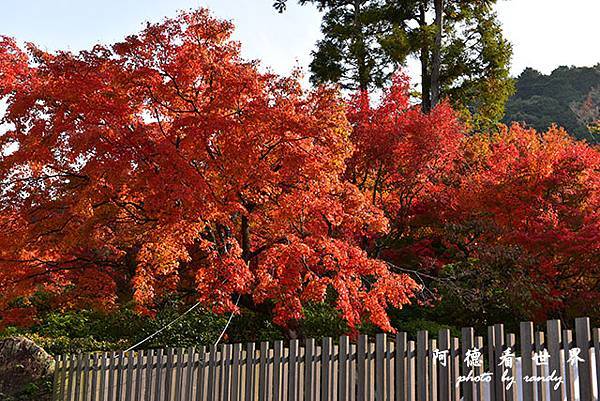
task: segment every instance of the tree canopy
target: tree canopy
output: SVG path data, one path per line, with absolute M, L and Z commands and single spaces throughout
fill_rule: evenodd
M 316 83 L 332 82 L 341 84 L 344 88 L 364 90 L 385 87 L 396 70 L 411 58 L 420 60 L 421 98 L 423 110 L 428 113 L 443 98 L 449 98 L 454 106 L 467 114 L 474 129 L 490 128 L 502 118 L 506 101 L 513 91 L 513 82 L 509 75 L 509 65 L 512 54 L 511 46 L 503 36 L 501 27 L 492 8 L 496 1 L 428 0 L 406 1 L 370 0 L 299 0 L 301 4 L 314 3 L 324 12 L 321 29 L 324 36 L 317 44 L 310 67 L 312 81 Z M 286 0 L 276 0 L 273 5 L 281 12 L 285 9 Z
M 506 114 L 503 121 L 507 123 L 514 121 L 523 123 L 538 130 L 546 130 L 554 123 L 564 128 L 572 135 L 580 139 L 585 139 L 593 143 L 597 143 L 598 139 L 590 130 L 588 125 L 593 123 L 595 110 L 600 106 L 600 97 L 593 94 L 600 90 L 600 65 L 593 67 L 571 67 L 563 66 L 556 68 L 550 75 L 545 75 L 531 68 L 526 68 L 519 76 L 516 82 L 516 93 L 509 100 L 506 107 Z
M 4 121 L 12 127 L 0 138 L 3 151 L 1 167 L 0 274 L 2 322 L 23 321 L 36 312 L 31 298 L 42 290 L 59 306 L 90 305 L 107 308 L 133 298 L 141 308 L 150 309 L 157 298 L 174 291 L 187 292 L 216 311 L 237 311 L 236 296 L 243 296 L 241 302 L 271 308 L 276 322 L 284 326 L 301 318 L 303 302 L 323 302 L 328 291 L 334 291 L 337 307 L 352 327 L 365 318 L 390 331 L 386 306 L 401 307 L 418 287 L 408 276 L 390 271 L 385 263 L 369 257 L 360 245 L 389 229 L 385 218 L 354 185 L 342 180 L 346 161 L 353 153 L 343 106 L 335 92 L 324 87 L 304 93 L 296 79 L 258 73 L 256 66 L 239 58 L 239 46 L 230 40 L 232 24 L 213 19 L 205 9 L 147 26 L 144 31 L 110 47 L 96 46 L 91 51 L 47 53 L 30 44 L 26 53 L 7 37 L 0 44 L 0 94 L 7 99 L 8 109 Z

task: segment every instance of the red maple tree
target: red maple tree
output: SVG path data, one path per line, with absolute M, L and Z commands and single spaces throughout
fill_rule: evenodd
M 90 51 L 46 53 L 30 43 L 25 51 L 6 36 L 0 41 L 0 95 L 8 104 L 4 120 L 9 130 L 0 137 L 2 153 L 0 168 L 0 275 L 2 324 L 23 324 L 36 315 L 34 297 L 41 292 L 57 307 L 109 307 L 133 299 L 141 309 L 151 310 L 156 300 L 175 291 L 193 291 L 197 300 L 219 312 L 237 310 L 234 300 L 239 295 L 254 305 L 271 305 L 276 323 L 286 325 L 302 317 L 302 305 L 310 301 L 322 302 L 328 292 L 335 294 L 335 305 L 352 328 L 365 318 L 386 330 L 391 330 L 386 308 L 406 304 L 417 286 L 408 276 L 392 272 L 384 262 L 370 257 L 361 244 L 385 233 L 389 225 L 382 211 L 355 185 L 342 178 L 353 151 L 344 105 L 334 89 L 321 88 L 305 93 L 297 80 L 258 72 L 256 64 L 240 58 L 238 44 L 230 40 L 232 24 L 213 19 L 206 10 L 198 10 L 153 25 L 113 46 L 96 46 Z

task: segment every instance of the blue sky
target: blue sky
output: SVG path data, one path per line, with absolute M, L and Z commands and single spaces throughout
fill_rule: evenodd
M 314 7 L 309 6 L 301 7 L 291 0 L 287 12 L 278 15 L 272 7 L 272 0 L 0 0 L 0 34 L 12 36 L 23 41 L 31 41 L 48 50 L 61 49 L 78 50 L 91 47 L 95 43 L 111 43 L 139 30 L 144 21 L 158 21 L 167 16 L 175 16 L 177 10 L 201 6 L 208 7 L 219 17 L 233 20 L 237 28 L 234 37 L 242 43 L 244 57 L 262 60 L 263 65 L 283 74 L 287 73 L 295 66 L 307 67 L 310 57 L 310 52 L 319 36 L 320 15 Z M 514 46 L 513 74 L 517 74 L 526 66 L 531 66 L 547 73 L 559 65 L 592 65 L 600 62 L 600 22 L 600 0 L 500 0 L 497 9 L 507 36 Z

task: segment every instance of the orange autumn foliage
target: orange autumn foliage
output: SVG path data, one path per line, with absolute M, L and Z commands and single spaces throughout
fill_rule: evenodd
M 467 134 L 456 113 L 443 101 L 427 115 L 411 103 L 407 78 L 398 74 L 380 99 L 374 102 L 367 93 L 358 93 L 345 102 L 334 87 L 304 91 L 296 78 L 260 72 L 256 63 L 241 59 L 238 44 L 230 40 L 233 25 L 213 18 L 202 9 L 153 25 L 113 46 L 96 46 L 91 51 L 47 53 L 30 44 L 23 50 L 12 38 L 0 38 L 0 97 L 8 104 L 0 139 L 0 325 L 32 323 L 41 302 L 59 309 L 88 307 L 108 309 L 133 300 L 140 310 L 150 313 L 164 298 L 177 294 L 219 312 L 238 311 L 237 299 L 246 308 L 268 309 L 277 324 L 290 327 L 303 317 L 303 307 L 310 302 L 332 302 L 352 329 L 365 320 L 393 332 L 388 311 L 408 304 L 422 289 L 413 278 L 435 286 L 435 277 L 464 264 L 472 265 L 478 277 L 505 275 L 509 293 L 535 301 L 525 306 L 534 316 L 589 311 L 600 300 L 600 154 L 598 149 L 574 140 L 556 127 L 542 134 L 516 125 L 494 134 Z
M 302 317 L 302 304 L 325 301 L 326 292 L 335 294 L 335 305 L 352 328 L 364 318 L 386 330 L 392 330 L 386 309 L 405 305 L 418 286 L 408 276 L 392 272 L 384 262 L 370 257 L 360 244 L 385 233 L 389 226 L 385 217 L 356 186 L 342 179 L 353 148 L 343 103 L 334 89 L 320 88 L 306 93 L 295 78 L 284 78 L 258 71 L 256 64 L 241 59 L 238 44 L 230 40 L 232 24 L 213 19 L 205 9 L 152 25 L 112 47 L 98 46 L 89 51 L 48 53 L 30 44 L 24 51 L 9 37 L 0 41 L 0 95 L 9 105 L 4 119 L 9 129 L 0 138 L 1 158 L 0 254 L 1 324 L 23 323 L 36 315 L 34 297 L 41 292 L 57 308 L 90 307 L 108 308 L 134 298 L 140 309 L 151 311 L 157 299 L 182 290 L 218 312 L 236 311 L 235 299 L 239 295 L 253 305 L 271 305 L 276 323 L 286 325 Z

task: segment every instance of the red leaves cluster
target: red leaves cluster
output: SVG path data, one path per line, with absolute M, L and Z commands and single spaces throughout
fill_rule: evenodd
M 31 46 L 26 54 L 9 39 L 2 40 L 0 87 L 9 107 L 5 121 L 11 126 L 0 138 L 3 153 L 0 174 L 2 204 L 0 222 L 0 307 L 6 323 L 9 312 L 36 306 L 34 295 L 42 293 L 59 307 L 90 305 L 105 306 L 134 299 L 142 309 L 151 309 L 155 301 L 175 292 L 188 293 L 218 311 L 237 310 L 233 300 L 243 293 L 245 302 L 272 305 L 278 324 L 301 318 L 303 302 L 324 300 L 326 290 L 336 295 L 339 310 L 353 326 L 365 318 L 391 331 L 385 308 L 404 305 L 417 285 L 406 276 L 390 272 L 383 262 L 373 259 L 361 247 L 362 242 L 386 232 L 387 222 L 380 210 L 372 206 L 358 188 L 342 179 L 352 149 L 344 105 L 334 90 L 323 88 L 305 93 L 295 79 L 259 73 L 255 65 L 240 59 L 238 45 L 228 39 L 233 28 L 202 10 L 147 27 L 143 32 L 109 48 L 98 46 L 87 52 L 50 54 Z
M 156 301 L 173 293 L 188 294 L 220 312 L 236 310 L 235 300 L 241 295 L 246 307 L 270 306 L 277 324 L 286 325 L 303 316 L 303 304 L 334 298 L 336 307 L 352 328 L 366 319 L 384 329 L 393 331 L 386 310 L 407 304 L 419 287 L 403 270 L 437 270 L 460 256 L 485 260 L 485 250 L 496 244 L 519 249 L 513 263 L 529 276 L 539 278 L 553 300 L 594 293 L 598 275 L 598 151 L 554 129 L 542 136 L 516 126 L 498 135 L 467 136 L 449 104 L 442 103 L 426 116 L 409 102 L 407 79 L 399 75 L 376 107 L 365 92 L 344 103 L 331 87 L 304 92 L 297 80 L 263 73 L 239 56 L 238 45 L 229 39 L 233 27 L 200 10 L 154 25 L 116 45 L 79 53 L 47 53 L 30 45 L 25 53 L 9 37 L 0 40 L 0 95 L 9 105 L 4 120 L 7 131 L 0 135 L 0 302 L 1 324 L 30 321 L 41 296 L 57 308 L 89 306 L 106 308 L 134 299 L 141 309 L 151 311 Z M 453 228 L 473 222 L 488 229 L 456 233 Z

